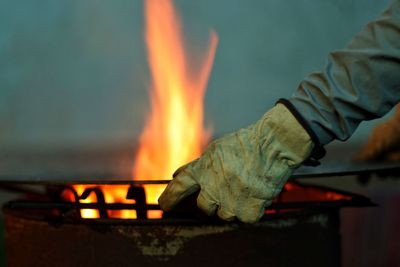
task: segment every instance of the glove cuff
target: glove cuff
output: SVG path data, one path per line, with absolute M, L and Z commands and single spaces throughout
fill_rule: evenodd
M 304 162 L 310 155 L 313 148 L 313 143 L 309 135 L 288 109 L 283 104 L 278 104 L 266 113 L 264 115 L 255 125 L 254 129 L 255 131 L 254 135 L 256 139 L 259 139 L 257 143 L 261 144 L 262 151 L 265 153 L 264 158 L 275 167 L 280 170 L 287 169 L 282 166 L 288 167 L 291 169 L 296 168 Z
M 312 129 L 308 124 L 306 121 L 295 107 L 289 100 L 283 98 L 278 100 L 276 104 L 281 104 L 285 106 L 292 114 L 297 121 L 309 135 L 314 145 L 310 155 L 303 163 L 304 165 L 311 166 L 316 166 L 320 165 L 320 161 L 319 160 L 323 158 L 326 154 L 326 151 L 320 142 L 319 139 Z

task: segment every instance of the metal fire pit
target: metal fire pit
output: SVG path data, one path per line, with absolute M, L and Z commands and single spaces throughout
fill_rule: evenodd
M 368 199 L 362 196 L 333 190 L 328 188 L 291 183 L 266 211 L 265 215 L 260 222 L 253 225 L 244 224 L 237 222 L 227 223 L 214 218 L 205 217 L 194 206 L 195 197 L 190 198 L 173 213 L 165 214 L 162 219 L 149 219 L 143 218 L 134 220 L 102 218 L 98 219 L 81 219 L 77 215 L 80 208 L 95 208 L 106 213 L 109 209 L 134 209 L 143 211 L 151 209 L 158 209 L 157 205 L 122 204 L 122 206 L 100 203 L 86 204 L 57 201 L 47 196 L 29 196 L 22 199 L 10 202 L 4 206 L 6 237 L 6 252 L 8 266 L 185 266 L 293 266 L 341 266 L 339 209 L 348 206 L 369 206 L 373 204 Z M 132 183 L 137 189 L 141 186 Z
M 254 225 L 201 223 L 195 224 L 179 222 L 170 223 L 166 222 L 141 223 L 137 222 L 106 222 L 54 223 L 43 220 L 35 220 L 24 217 L 21 213 L 5 210 L 7 258 L 8 266 L 155 266 L 160 263 L 164 266 L 266 266 L 340 266 L 340 245 L 339 216 L 337 210 L 311 212 L 288 217 L 277 218 L 261 222 Z

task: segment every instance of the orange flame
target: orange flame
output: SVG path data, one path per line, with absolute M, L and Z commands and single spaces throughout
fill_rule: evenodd
M 132 204 L 136 202 L 133 200 L 126 199 L 127 191 L 128 193 L 129 186 L 125 185 L 102 185 L 98 186 L 90 185 L 78 185 L 73 186 L 78 196 L 81 196 L 84 191 L 89 188 L 93 187 L 97 187 L 101 189 L 104 195 L 104 199 L 106 203 L 130 203 Z M 132 218 L 136 218 L 136 210 L 110 210 L 107 215 L 111 218 L 126 218 L 124 219 Z M 99 211 L 94 209 L 81 209 L 80 212 L 82 218 L 100 218 Z M 97 202 L 96 195 L 92 193 L 87 198 L 83 200 L 78 200 L 82 203 L 93 203 Z M 70 192 L 65 190 L 63 197 L 68 201 L 75 202 L 74 195 Z
M 218 39 L 215 33 L 211 32 L 209 46 L 202 62 L 198 65 L 190 64 L 183 44 L 180 21 L 173 6 L 172 0 L 146 0 L 145 5 L 146 40 L 148 51 L 148 58 L 152 80 L 152 85 L 150 89 L 151 103 L 151 111 L 139 141 L 139 145 L 133 170 L 134 179 L 151 180 L 170 179 L 175 169 L 199 156 L 203 146 L 209 139 L 211 131 L 205 131 L 202 126 L 203 120 L 203 99 L 212 66 Z M 131 203 L 135 200 L 126 200 L 128 186 L 101 185 L 99 189 L 103 191 L 106 203 Z M 146 203 L 155 204 L 166 185 L 146 185 Z M 125 210 L 121 211 L 109 211 L 108 216 L 114 218 L 136 218 L 136 211 Z M 99 218 L 99 211 L 91 209 L 81 209 L 81 218 Z M 89 185 L 74 185 L 74 188 L 80 196 Z M 161 218 L 161 211 L 152 211 L 147 213 L 149 218 Z M 91 194 L 88 198 L 79 202 L 86 203 L 97 202 L 95 194 Z M 73 201 L 73 195 L 67 193 L 65 199 Z
M 203 100 L 215 53 L 218 40 L 215 33 L 211 32 L 209 46 L 202 62 L 197 67 L 189 62 L 182 38 L 181 25 L 179 18 L 170 0 L 146 0 L 145 5 L 146 29 L 146 40 L 148 51 L 148 59 L 152 78 L 151 95 L 151 111 L 144 130 L 141 136 L 135 164 L 133 171 L 135 179 L 170 179 L 174 171 L 180 166 L 194 159 L 200 155 L 202 147 L 209 139 L 211 132 L 203 129 Z M 158 185 L 146 185 L 145 189 L 148 203 L 155 203 L 166 186 Z M 160 214 L 148 213 L 149 217 L 159 217 Z

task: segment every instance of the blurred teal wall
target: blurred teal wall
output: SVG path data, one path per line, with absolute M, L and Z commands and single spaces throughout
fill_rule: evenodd
M 114 0 L 22 1 L 0 0 L 0 147 L 32 145 L 47 146 L 60 145 L 111 144 L 133 141 L 137 138 L 143 126 L 145 115 L 149 108 L 147 89 L 149 78 L 143 35 L 143 1 Z M 187 41 L 197 47 L 205 47 L 211 27 L 217 32 L 220 40 L 205 100 L 206 119 L 212 124 L 216 136 L 233 130 L 253 122 L 279 98 L 289 96 L 304 76 L 323 67 L 328 52 L 342 47 L 370 20 L 377 16 L 388 4 L 388 0 L 250 0 L 206 0 L 198 1 L 176 0 L 176 5 L 182 15 Z M 358 130 L 352 141 L 363 141 L 374 123 L 369 123 Z

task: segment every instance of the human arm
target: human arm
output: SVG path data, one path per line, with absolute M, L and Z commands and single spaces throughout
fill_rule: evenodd
M 320 147 L 335 139 L 344 140 L 350 137 L 361 121 L 383 116 L 400 100 L 400 1 L 396 1 L 380 18 L 368 24 L 361 33 L 357 35 L 346 48 L 329 54 L 327 67 L 321 72 L 312 74 L 302 81 L 292 97 L 287 100 L 282 100 L 253 125 L 218 139 L 211 143 L 200 158 L 179 169 L 176 175 L 159 199 L 160 207 L 166 211 L 173 209 L 176 204 L 191 193 L 200 190 L 197 205 L 209 215 L 216 213 L 223 219 L 232 221 L 235 217 L 244 222 L 255 222 L 262 216 L 264 209 L 280 191 L 287 180 L 296 168 L 313 156 L 318 159 L 322 154 Z
M 381 117 L 400 101 L 400 1 L 396 0 L 379 18 L 367 24 L 361 32 L 355 36 L 345 49 L 335 51 L 329 54 L 328 61 L 324 70 L 310 75 L 303 80 L 293 95 L 289 100 L 319 138 L 320 143 L 324 145 L 336 139 L 345 140 L 349 138 L 362 121 Z

